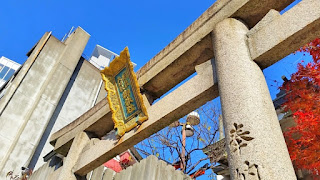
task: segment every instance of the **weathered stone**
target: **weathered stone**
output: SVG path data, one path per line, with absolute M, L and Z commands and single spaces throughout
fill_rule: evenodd
M 290 179 L 296 179 L 292 165 L 273 105 L 263 73 L 257 64 L 251 59 L 247 44 L 247 27 L 239 21 L 234 19 L 226 19 L 217 25 L 213 32 L 213 42 L 215 50 L 216 65 L 219 85 L 219 90 L 221 101 L 227 145 L 228 159 L 230 169 L 231 179 Z
M 106 169 L 104 173 L 103 180 L 114 180 L 114 178 L 113 178 L 115 173 L 117 172 L 114 172 L 114 171 L 110 169 Z
M 303 0 L 279 17 L 278 17 L 263 27 L 259 29 L 256 33 L 250 33 L 248 41 L 250 50 L 251 56 L 259 66 L 263 69 L 273 64 L 291 53 L 295 51 L 305 44 L 320 36 L 320 0 Z
M 253 26 L 271 9 L 281 10 L 293 1 L 292 0 L 278 1 L 242 0 L 231 1 L 227 0 L 220 0 L 215 3 L 205 12 L 189 27 L 182 33 L 171 43 L 163 50 L 159 53 L 138 71 L 139 82 L 143 87 L 149 97 L 157 98 L 164 93 L 190 75 L 195 71 L 194 66 L 213 57 L 211 38 L 211 32 L 213 27 L 220 21 L 227 17 L 236 17 L 246 21 L 252 26 Z M 102 123 L 97 123 L 98 119 L 96 119 L 90 123 L 81 124 L 85 121 L 79 121 L 72 123 L 51 137 L 51 142 L 55 143 L 58 138 L 64 134 L 69 137 L 60 140 L 60 147 L 64 146 L 72 141 L 72 140 L 77 133 L 84 130 L 92 132 L 98 130 Z M 113 128 L 112 124 L 108 124 L 103 127 Z M 101 128 L 103 133 L 107 128 Z M 99 122 L 107 123 L 110 121 L 100 121 Z M 73 127 L 78 130 L 70 131 Z M 67 150 L 71 146 L 67 146 Z M 80 119 L 85 120 L 85 118 Z
M 270 9 L 274 9 L 280 11 L 294 1 L 292 0 L 283 0 L 279 1 L 273 0 L 264 1 L 258 0 L 218 0 L 174 40 L 154 57 L 138 71 L 139 85 L 157 98 L 165 93 L 177 84 L 195 72 L 194 66 L 213 58 L 213 52 L 210 33 L 216 24 L 226 18 L 231 17 L 239 18 L 247 23 L 251 28 L 268 13 Z
M 99 167 L 95 169 L 94 168 L 91 178 L 91 180 L 101 180 L 101 179 L 103 176 L 104 168 L 105 168 L 103 165 Z
M 91 148 L 82 153 L 83 158 L 79 160 L 75 168 L 77 174 L 83 175 L 119 153 L 161 129 L 182 116 L 188 111 L 201 105 L 206 101 L 217 96 L 216 86 L 212 69 L 210 74 L 194 66 L 214 57 L 210 32 L 215 28 L 213 39 L 218 66 L 221 98 L 225 122 L 227 122 L 226 133 L 233 147 L 229 149 L 229 153 L 244 153 L 242 157 L 233 156 L 229 157 L 231 164 L 233 177 L 244 175 L 250 179 L 249 175 L 256 179 L 260 178 L 257 174 L 269 179 L 294 178 L 293 170 L 273 108 L 263 75 L 260 68 L 264 68 L 281 59 L 285 54 L 294 51 L 291 46 L 286 51 L 280 52 L 282 47 L 292 44 L 296 46 L 302 44 L 293 40 L 298 36 L 305 41 L 313 37 L 309 30 L 319 26 L 319 15 L 318 10 L 312 11 L 309 17 L 293 21 L 303 24 L 283 27 L 284 22 L 290 23 L 295 12 L 302 15 L 302 11 L 306 12 L 309 6 L 311 10 L 320 5 L 314 0 L 305 0 L 287 12 L 281 16 L 277 12 L 269 9 L 281 10 L 293 1 L 227 0 L 222 0 L 217 2 L 175 40 L 149 62 L 138 72 L 139 82 L 150 98 L 157 98 L 197 70 L 198 75 L 193 78 L 159 101 L 147 108 L 151 119 L 138 128 L 125 135 L 119 141 L 113 138 L 99 141 Z M 77 133 L 91 128 L 92 132 L 98 131 L 100 124 L 102 117 L 109 120 L 106 116 L 111 113 L 107 112 L 98 112 L 98 116 L 91 115 L 85 114 L 82 120 L 78 120 L 57 133 L 53 140 L 56 144 L 57 150 L 71 142 Z M 218 23 L 229 16 L 241 19 L 251 30 L 248 34 L 248 29 L 238 21 L 229 19 Z M 272 39 L 276 29 L 284 34 Z M 249 49 L 246 45 L 247 36 L 249 36 Z M 228 26 L 224 27 L 225 22 L 229 22 Z M 252 61 L 258 61 L 259 66 Z M 108 128 L 103 127 L 103 132 Z M 65 154 L 70 149 L 66 148 Z M 262 22 L 257 23 L 263 17 Z M 109 128 L 114 127 L 109 124 Z M 271 153 L 275 157 L 270 157 Z
M 88 136 L 85 132 L 80 132 L 75 138 L 68 154 L 68 155 L 64 161 L 62 168 L 60 172 L 59 176 L 57 180 L 77 180 L 76 176 L 75 175 L 72 171 L 72 169 L 75 165 L 80 156 L 83 149 L 89 142 L 89 140 L 90 140 Z
M 279 12 L 273 9 L 271 9 L 255 26 L 251 29 L 250 30 L 247 34 L 249 37 L 252 34 L 256 33 L 258 31 L 262 28 L 269 24 L 270 23 L 277 18 L 281 16 Z
M 115 156 L 120 152 L 125 151 L 133 145 L 148 137 L 158 131 L 197 108 L 206 102 L 213 99 L 218 96 L 217 86 L 214 82 L 212 66 L 210 61 L 198 68 L 204 70 L 194 77 L 154 104 L 148 108 L 149 120 L 145 122 L 138 128 L 125 134 L 120 140 L 109 138 L 106 140 L 102 140 L 87 151 L 83 152 L 82 157 L 77 164 L 75 168 L 77 174 L 84 175 L 93 169 Z

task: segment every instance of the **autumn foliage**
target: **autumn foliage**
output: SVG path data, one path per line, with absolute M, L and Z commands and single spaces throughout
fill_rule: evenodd
M 320 39 L 318 38 L 298 50 L 301 52 L 308 53 L 313 57 L 313 61 L 305 65 L 299 64 L 297 72 L 291 75 L 291 79 L 283 84 L 282 89 L 286 90 L 286 101 L 284 105 L 285 110 L 291 112 L 296 123 L 296 126 L 291 128 L 286 132 L 284 134 L 286 138 L 290 156 L 297 168 L 308 170 L 314 174 L 320 174 Z

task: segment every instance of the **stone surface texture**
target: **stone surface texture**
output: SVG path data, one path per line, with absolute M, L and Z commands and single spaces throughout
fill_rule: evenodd
M 257 64 L 251 59 L 247 44 L 247 37 L 248 29 L 244 24 L 237 20 L 229 18 L 224 20 L 217 25 L 213 32 L 213 42 L 214 46 L 217 72 L 219 87 L 227 144 L 228 159 L 230 168 L 231 179 L 240 179 L 257 180 L 264 179 L 271 180 L 275 179 L 284 180 L 288 179 L 292 180 L 296 179 L 295 175 L 278 120 L 273 105 L 263 73 Z
M 261 28 L 255 33 L 249 33 L 249 39 L 248 41 L 252 59 L 254 59 L 259 65 L 263 69 L 275 63 L 286 56 L 295 51 L 305 44 L 320 36 L 320 0 L 302 0 L 302 1 L 280 16 L 277 17 L 269 23 Z
M 150 156 L 118 173 L 117 173 L 110 169 L 107 169 L 103 166 L 98 167 L 91 172 L 86 175 L 86 180 L 147 180 L 191 180 L 190 176 L 184 174 L 179 170 L 174 170 L 173 166 L 151 155 Z M 70 180 L 75 179 L 73 175 L 64 172 L 63 166 L 57 169 L 54 168 L 54 166 L 50 167 L 48 162 L 43 166 L 33 173 L 29 180 L 57 180 L 59 175 L 63 173 L 66 175 L 63 180 Z M 76 142 L 79 142 L 79 138 L 77 138 Z M 72 164 L 69 161 L 68 166 Z M 79 176 L 77 180 L 81 179 Z
M 267 25 L 271 22 L 277 18 L 281 16 L 279 12 L 280 11 L 277 11 L 273 9 L 271 9 L 256 25 L 252 28 L 250 30 L 247 34 L 249 37 L 252 33 L 253 34 L 257 32 L 262 28 Z
M 194 66 L 213 58 L 213 51 L 210 33 L 217 23 L 228 17 L 233 17 L 238 18 L 246 22 L 251 28 L 263 18 L 268 13 L 270 9 L 274 9 L 280 11 L 294 1 L 292 0 L 270 0 L 266 1 L 256 0 L 218 0 L 210 7 L 195 21 L 174 40 L 163 49 L 138 71 L 139 84 L 152 95 L 157 98 L 172 88 L 177 84 L 195 72 Z
M 146 96 L 156 99 L 197 70 L 197 75 L 163 98 L 148 108 L 150 119 L 138 128 L 125 135 L 120 140 L 110 139 L 109 141 L 101 140 L 93 147 L 83 152 L 84 158 L 80 159 L 76 167 L 76 172 L 82 176 L 113 156 L 161 129 L 187 112 L 203 104 L 207 101 L 217 96 L 217 84 L 212 75 L 215 68 L 211 68 L 211 74 L 207 74 L 206 68 L 200 68 L 201 64 L 214 57 L 214 53 L 220 53 L 215 56 L 220 63 L 219 82 L 223 84 L 219 88 L 225 110 L 224 115 L 229 123 L 226 133 L 229 138 L 233 135 L 233 143 L 236 148 L 235 152 L 248 151 L 243 153 L 253 155 L 247 159 L 241 159 L 242 163 L 238 170 L 239 177 L 250 174 L 260 174 L 267 179 L 273 179 L 272 175 L 266 176 L 262 174 L 282 174 L 281 178 L 286 176 L 288 178 L 293 177 L 292 167 L 279 125 L 275 114 L 264 78 L 260 68 L 265 68 L 292 52 L 297 45 L 302 46 L 301 42 L 315 38 L 311 30 L 319 26 L 318 0 L 304 0 L 281 16 L 278 12 L 290 4 L 293 0 L 278 1 L 274 0 L 267 1 L 255 0 L 220 0 L 215 3 L 171 43 L 139 70 L 138 75 L 139 83 L 146 92 Z M 56 150 L 63 149 L 64 153 L 68 152 L 73 139 L 79 132 L 86 131 L 102 134 L 113 127 L 109 124 L 100 129 L 102 122 L 110 120 L 110 112 L 100 110 L 108 105 L 100 103 L 75 121 L 52 136 L 51 141 L 55 146 Z M 229 17 L 237 18 L 246 23 L 247 27 L 252 28 L 249 33 L 242 23 L 237 33 L 226 33 L 219 22 Z M 233 26 L 225 29 L 235 29 L 239 21 L 232 21 Z M 213 52 L 213 48 L 221 48 L 217 51 Z M 210 34 L 214 28 L 216 34 Z M 220 32 L 216 31 L 219 26 L 221 28 Z M 257 162 L 252 161 L 258 156 Z M 267 164 L 266 168 L 260 163 Z M 275 167 L 268 166 L 275 163 Z M 301 21 L 297 15 L 302 16 Z M 217 39 L 219 33 L 223 34 Z M 295 23 L 291 26 L 291 20 Z M 278 179 L 279 175 L 273 178 Z M 313 10 L 309 14 L 309 9 Z M 276 156 L 272 156 L 276 151 Z
M 99 166 L 104 162 L 109 160 L 121 152 L 125 151 L 132 146 L 167 126 L 176 120 L 186 115 L 193 110 L 199 107 L 208 101 L 216 98 L 218 94 L 217 85 L 214 81 L 212 64 L 210 60 L 196 67 L 198 74 L 151 106 L 147 109 L 149 117 L 150 118 L 138 128 L 127 133 L 119 140 L 111 137 L 106 140 L 102 140 L 86 151 L 82 152 L 82 157 L 77 164 L 75 168 L 75 172 L 80 175 L 86 174 L 91 170 Z M 57 144 L 60 139 L 65 137 L 64 135 L 58 139 Z
M 78 159 L 81 158 L 80 155 L 83 149 L 90 141 L 89 137 L 88 136 L 85 132 L 81 132 L 76 136 L 70 149 L 70 151 L 67 157 L 64 159 L 62 168 L 58 177 L 57 180 L 77 180 L 77 178 L 73 172 L 72 173 L 72 169 L 75 165 Z
M 253 26 L 272 9 L 280 11 L 294 0 L 275 1 L 277 0 L 266 1 L 254 0 L 220 0 L 215 3 L 173 41 L 139 70 L 137 74 L 139 83 L 143 89 L 147 91 L 148 96 L 154 99 L 160 96 L 182 81 L 185 78 L 195 72 L 194 66 L 213 58 L 213 51 L 210 33 L 216 24 L 225 18 L 230 17 L 237 17 L 249 23 L 252 28 Z M 54 144 L 58 138 L 64 135 L 69 137 L 65 138 L 65 141 L 60 140 L 60 146 L 64 145 L 71 141 L 77 133 L 86 130 L 90 127 L 101 127 L 98 119 L 90 120 L 90 123 L 85 122 L 85 118 L 82 117 L 81 123 L 79 119 L 62 129 L 51 137 L 51 142 Z M 97 131 L 97 128 L 90 128 L 94 131 Z M 75 128 L 78 130 L 70 130 Z M 88 115 L 87 113 L 83 115 Z

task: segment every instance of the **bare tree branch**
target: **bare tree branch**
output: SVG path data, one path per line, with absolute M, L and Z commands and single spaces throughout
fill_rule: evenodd
M 218 140 L 218 127 L 219 123 L 218 119 L 220 112 L 219 108 L 216 108 L 212 102 L 210 102 L 196 110 L 200 115 L 201 119 L 200 124 L 194 126 L 194 135 L 186 138 L 185 155 L 184 173 L 189 173 L 197 168 L 203 165 L 204 162 L 207 162 L 211 164 L 209 160 L 210 157 L 206 156 L 202 151 L 204 148 Z M 137 150 L 146 156 L 150 154 L 156 155 L 160 158 L 170 163 L 174 163 L 178 161 L 182 162 L 182 158 L 181 154 L 183 146 L 182 139 L 181 126 L 176 127 L 167 127 L 160 131 L 156 133 L 136 146 Z M 186 123 L 186 117 L 179 119 L 180 123 Z

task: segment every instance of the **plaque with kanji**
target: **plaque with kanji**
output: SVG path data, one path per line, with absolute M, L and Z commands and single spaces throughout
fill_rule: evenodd
M 133 65 L 130 60 L 130 56 L 127 46 L 120 54 L 120 55 L 113 60 L 108 67 L 101 71 L 102 78 L 105 83 L 105 88 L 107 92 L 107 98 L 112 114 L 112 119 L 115 125 L 116 132 L 118 136 L 121 136 L 135 127 L 148 119 L 147 111 L 143 103 L 143 99 L 141 93 L 140 95 L 140 90 L 136 76 L 133 70 Z

